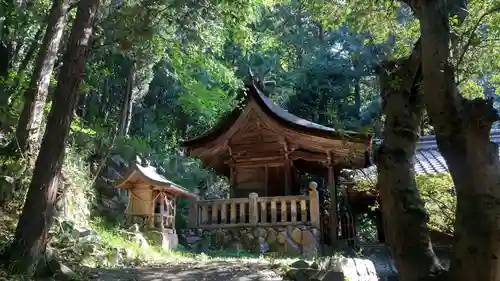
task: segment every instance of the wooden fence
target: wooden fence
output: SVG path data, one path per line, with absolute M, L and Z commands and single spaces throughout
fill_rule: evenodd
M 242 227 L 267 226 L 292 225 L 310 225 L 318 229 L 320 228 L 319 200 L 318 198 L 317 185 L 314 181 L 309 184 L 309 196 L 258 197 L 257 193 L 251 193 L 248 198 L 238 198 L 218 200 L 198 200 L 194 199 L 190 201 L 189 210 L 188 226 L 191 228 L 219 228 Z

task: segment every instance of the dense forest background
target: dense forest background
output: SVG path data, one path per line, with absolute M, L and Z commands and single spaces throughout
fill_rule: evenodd
M 89 51 L 84 78 L 79 88 L 78 103 L 71 129 L 71 144 L 86 153 L 101 157 L 111 145 L 115 149 L 129 149 L 149 157 L 155 166 L 167 167 L 165 173 L 189 187 L 198 185 L 210 175 L 184 156 L 179 147 L 180 140 L 196 136 L 206 130 L 235 105 L 235 98 L 250 68 L 260 79 L 275 81 L 268 93 L 274 101 L 296 115 L 318 123 L 340 129 L 371 131 L 379 138 L 382 128 L 379 84 L 375 70 L 380 62 L 409 54 L 412 44 L 418 37 L 418 23 L 407 6 L 390 1 L 377 4 L 314 5 L 306 1 L 231 3 L 192 2 L 169 4 L 158 1 L 112 1 L 101 8 Z M 3 6 L 5 17 L 2 32 L 2 76 L 0 108 L 4 135 L 16 131 L 21 140 L 16 145 L 30 149 L 22 138 L 41 139 L 44 119 L 51 106 L 51 93 L 55 87 L 64 49 L 75 12 L 71 5 L 67 15 L 57 9 L 68 9 L 68 2 L 56 1 L 52 7 L 50 1 L 26 1 Z M 460 84 L 463 95 L 469 98 L 494 95 L 498 53 L 485 51 L 498 49 L 496 17 L 487 15 L 490 5 L 478 3 L 466 24 L 456 27 L 460 38 L 456 48 L 466 47 L 457 59 Z M 20 117 L 24 107 L 32 107 L 35 119 L 21 122 Z M 45 28 L 53 28 L 52 47 L 44 38 Z M 422 134 L 432 134 L 432 128 L 425 121 L 422 125 Z M 40 54 L 52 62 L 41 68 Z
M 201 167 L 197 160 L 186 157 L 180 146 L 181 141 L 201 134 L 237 105 L 237 98 L 250 69 L 261 81 L 269 81 L 266 92 L 276 103 L 300 117 L 341 130 L 370 131 L 378 139 L 383 138 L 385 115 L 383 104 L 380 68 L 383 62 L 394 61 L 412 55 L 414 44 L 421 35 L 421 26 L 411 1 L 317 1 L 300 0 L 280 1 L 261 0 L 255 1 L 167 1 L 113 0 L 104 2 L 83 0 L 79 3 L 66 0 L 43 1 L 21 0 L 11 1 L 3 0 L 0 9 L 0 122 L 3 151 L 2 166 L 4 203 L 15 188 L 26 191 L 50 114 L 54 104 L 72 103 L 70 96 L 75 93 L 75 110 L 71 112 L 69 138 L 64 142 L 67 155 L 84 160 L 97 185 L 108 183 L 97 177 L 111 156 L 119 155 L 126 161 L 134 161 L 136 154 L 145 157 L 167 177 L 191 190 L 199 190 L 205 197 L 220 196 L 228 185 L 211 171 Z M 468 100 L 491 99 L 496 109 L 500 84 L 500 4 L 497 0 L 477 1 L 468 1 L 466 18 L 459 12 L 450 13 L 448 20 L 451 46 L 449 58 L 460 96 Z M 78 20 L 77 10 L 84 10 L 84 1 L 96 14 L 89 13 L 90 35 L 83 73 L 71 73 L 70 53 Z M 419 179 L 423 197 L 438 199 L 436 185 L 446 191 L 451 183 L 451 177 L 442 175 L 431 180 Z M 437 228 L 451 233 L 455 207 L 451 206 L 445 218 L 436 218 L 433 222 Z M 418 131 L 420 135 L 435 134 L 434 129 L 424 109 Z M 81 84 L 68 82 L 81 76 Z M 446 197 L 447 205 L 454 205 L 455 200 Z M 69 99 L 57 101 L 58 96 L 67 95 Z M 442 209 L 438 203 L 433 207 Z

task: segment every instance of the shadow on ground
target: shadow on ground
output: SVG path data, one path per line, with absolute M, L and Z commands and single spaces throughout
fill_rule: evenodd
M 205 263 L 200 263 L 192 264 L 188 263 L 172 265 L 165 265 L 153 267 L 126 269 L 90 269 L 92 277 L 90 280 L 101 281 L 201 281 L 261 281 L 283 280 L 276 271 L 271 269 L 269 264 L 246 263 L 229 261 L 212 261 Z

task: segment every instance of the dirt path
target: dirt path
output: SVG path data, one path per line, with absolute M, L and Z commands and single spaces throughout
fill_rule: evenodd
M 92 280 L 97 281 L 192 281 L 266 281 L 283 280 L 281 276 L 274 270 L 270 269 L 270 265 L 266 264 L 250 263 L 243 263 L 240 261 L 212 261 L 205 263 L 188 263 L 176 265 L 167 265 L 160 267 L 139 268 L 127 269 L 96 269 L 92 270 Z

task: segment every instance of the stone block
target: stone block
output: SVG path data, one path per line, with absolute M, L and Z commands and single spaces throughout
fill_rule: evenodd
M 156 230 L 152 230 L 145 233 L 148 238 L 153 244 L 155 246 L 161 247 L 165 250 L 174 250 L 177 248 L 179 239 L 178 238 L 177 234 L 172 231 L 166 230 L 162 232 Z

